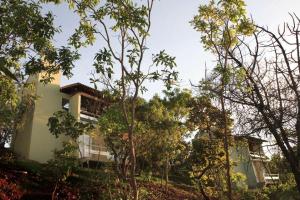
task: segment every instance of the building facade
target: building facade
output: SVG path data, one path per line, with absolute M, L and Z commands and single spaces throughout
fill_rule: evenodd
M 246 182 L 249 188 L 257 188 L 262 187 L 266 185 L 278 183 L 279 181 L 279 174 L 272 174 L 268 167 L 269 158 L 265 155 L 262 144 L 267 141 L 261 139 L 249 136 L 234 136 L 234 144 L 231 148 L 231 152 L 230 157 L 233 162 L 233 171 L 241 173 L 246 176 Z
M 60 86 L 61 74 L 60 73 L 53 75 L 52 83 L 46 84 L 41 83 L 42 74 L 39 74 L 29 77 L 28 82 L 34 84 L 34 94 L 37 98 L 33 106 L 27 109 L 27 111 L 24 115 L 21 124 L 13 138 L 11 146 L 15 153 L 22 158 L 36 161 L 44 163 L 53 158 L 53 153 L 55 149 L 62 149 L 62 142 L 70 140 L 65 136 L 61 136 L 57 138 L 51 134 L 47 125 L 49 117 L 53 116 L 54 113 L 60 110 L 65 110 L 69 112 L 74 116 L 76 120 L 84 122 L 87 121 L 92 122 L 96 122 L 98 117 L 108 103 L 104 99 L 103 94 L 99 91 L 82 84 L 78 83 L 73 84 L 62 87 Z M 79 144 L 79 158 L 86 160 L 106 161 L 110 159 L 110 155 L 106 148 L 102 137 L 97 134 L 93 137 L 88 135 L 79 136 L 78 140 Z

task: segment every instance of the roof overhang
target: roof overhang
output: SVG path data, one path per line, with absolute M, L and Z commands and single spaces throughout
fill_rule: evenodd
M 76 83 L 72 84 L 61 87 L 60 91 L 63 93 L 71 95 L 73 95 L 77 93 L 83 93 L 88 95 L 92 97 L 100 98 L 100 99 L 104 98 L 104 94 L 100 91 L 86 85 L 79 83 Z
M 258 142 L 262 143 L 263 142 L 268 142 L 266 140 L 256 137 L 248 135 L 234 135 L 234 138 L 238 140 L 241 139 L 247 139 L 249 141 Z

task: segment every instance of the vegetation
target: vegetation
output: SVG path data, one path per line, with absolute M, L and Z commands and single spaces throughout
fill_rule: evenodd
M 205 50 L 213 54 L 216 59 L 215 66 L 212 71 L 197 87 L 195 92 L 178 87 L 175 57 L 171 56 L 164 50 L 151 54 L 148 44 L 155 0 L 144 0 L 137 2 L 129 0 L 48 0 L 36 1 L 14 0 L 2 0 L 0 4 L 0 199 L 120 199 L 124 200 L 153 199 L 192 199 L 226 199 L 230 200 L 241 199 L 257 200 L 268 199 L 300 199 L 300 102 L 299 89 L 300 58 L 299 29 L 300 19 L 295 15 L 291 15 L 291 23 L 286 23 L 276 34 L 250 20 L 246 14 L 246 6 L 244 0 L 212 0 L 200 6 L 198 12 L 190 23 L 201 35 L 201 42 Z M 79 121 L 67 111 L 56 111 L 48 121 L 49 132 L 56 138 L 63 138 L 64 142 L 53 153 L 53 158 L 44 164 L 21 159 L 13 152 L 4 146 L 13 144 L 13 140 L 22 124 L 25 113 L 33 109 L 36 101 L 39 97 L 35 95 L 36 88 L 25 80 L 39 74 L 42 84 L 49 84 L 58 72 L 70 78 L 80 48 L 101 43 L 93 61 L 95 71 L 89 79 L 95 88 L 104 88 L 101 94 L 109 101 L 93 121 Z M 69 46 L 55 47 L 53 37 L 61 31 L 54 26 L 54 16 L 49 12 L 45 13 L 39 3 L 67 3 L 70 10 L 79 17 L 78 27 L 69 39 Z M 113 159 L 109 162 L 98 162 L 93 166 L 84 159 L 79 138 L 84 135 L 103 138 L 106 146 Z M 263 141 L 264 135 L 271 136 L 277 141 L 272 145 L 278 148 L 278 152 L 273 152 L 268 163 L 262 154 L 262 147 L 253 147 Z M 161 81 L 166 88 L 161 95 L 155 95 L 149 99 L 143 99 L 143 93 L 147 91 L 146 82 Z M 264 180 L 258 182 L 254 187 L 250 173 L 258 180 L 261 171 Z M 238 171 L 250 165 L 257 167 L 244 174 Z M 273 179 L 270 172 L 279 174 L 281 181 Z M 246 141 L 243 145 L 239 144 L 241 138 Z M 272 179 L 267 182 L 267 175 Z M 251 137 L 254 133 L 258 138 Z
M 51 74 L 59 73 L 57 71 L 62 70 L 63 74 L 67 76 L 71 76 L 71 70 L 73 67 L 73 61 L 79 58 L 77 53 L 71 51 L 69 47 L 55 48 L 52 43 L 53 35 L 60 31 L 53 25 L 54 16 L 49 12 L 43 15 L 41 11 L 41 7 L 37 3 L 20 0 L 5 0 L 0 2 L 0 15 L 1 19 L 0 24 L 0 73 L 13 80 L 20 82 L 28 75 L 40 72 L 44 72 L 43 81 L 47 82 L 51 80 Z
M 29 92 L 24 92 L 24 90 L 33 90 L 33 86 L 25 82 L 29 75 L 37 73 L 42 73 L 41 81 L 45 83 L 51 81 L 52 75 L 57 73 L 61 70 L 64 75 L 71 76 L 71 70 L 74 66 L 73 62 L 79 58 L 79 54 L 75 51 L 72 51 L 70 47 L 65 47 L 57 48 L 53 45 L 52 41 L 54 34 L 60 32 L 53 24 L 54 16 L 50 13 L 42 14 L 41 8 L 38 3 L 20 0 L 5 0 L 0 2 L 0 93 L 0 112 L 1 116 L 0 121 L 0 145 L 2 148 L 6 142 L 11 141 L 12 135 L 20 123 L 22 116 L 26 109 L 30 108 L 33 102 L 36 97 Z
M 232 194 L 231 169 L 229 155 L 229 132 L 227 126 L 226 102 L 223 94 L 226 93 L 228 81 L 228 75 L 229 61 L 228 52 L 232 49 L 234 49 L 239 35 L 247 35 L 252 32 L 253 26 L 250 21 L 246 16 L 245 4 L 243 0 L 228 1 L 220 0 L 216 2 L 213 0 L 208 3 L 208 5 L 199 6 L 199 14 L 195 16 L 192 22 L 194 28 L 202 34 L 202 42 L 205 48 L 215 54 L 218 60 L 215 69 L 217 75 L 214 80 L 220 83 L 215 82 L 217 86 L 216 93 L 219 98 L 223 114 L 223 121 L 225 125 L 223 129 L 224 133 L 224 147 L 226 158 L 226 170 L 228 199 L 232 200 Z
M 139 95 L 141 92 L 145 91 L 144 81 L 162 79 L 169 88 L 173 80 L 177 78 L 177 74 L 172 70 L 176 65 L 175 58 L 170 56 L 163 51 L 153 56 L 153 63 L 146 67 L 144 65 L 144 57 L 148 49 L 146 45 L 146 41 L 149 37 L 149 33 L 151 25 L 151 16 L 154 0 L 149 0 L 140 4 L 136 4 L 131 1 L 116 0 L 98 1 L 71 1 L 67 2 L 74 8 L 74 12 L 80 17 L 80 24 L 70 39 L 70 43 L 77 48 L 94 43 L 98 35 L 104 45 L 95 56 L 94 66 L 97 74 L 91 80 L 95 85 L 99 82 L 107 85 L 112 90 L 119 94 L 122 111 L 128 135 L 129 149 L 130 173 L 130 183 L 134 198 L 136 200 L 138 199 L 138 190 L 135 177 L 136 169 L 136 144 L 134 140 L 136 132 L 135 112 Z M 114 72 L 117 68 L 121 73 L 117 74 Z M 158 68 L 150 69 L 154 64 Z

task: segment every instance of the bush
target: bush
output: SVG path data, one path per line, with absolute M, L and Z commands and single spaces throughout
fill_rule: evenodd
M 43 170 L 44 166 L 44 165 L 35 161 L 25 160 L 16 160 L 14 163 L 15 167 L 21 170 L 25 170 L 33 174 L 38 174 Z
M 20 199 L 23 195 L 23 191 L 19 188 L 18 188 L 16 184 L 9 182 L 5 179 L 0 178 L 0 199 L 5 200 L 15 200 Z
M 73 172 L 79 168 L 79 161 L 76 155 L 78 149 L 76 145 L 71 143 L 63 143 L 63 149 L 58 151 L 54 151 L 54 159 L 50 160 L 47 164 L 47 169 L 48 167 L 50 172 L 51 171 L 58 181 L 65 181 L 68 177 L 72 175 Z
M 285 183 L 268 187 L 266 187 L 263 189 L 263 193 L 264 193 L 270 198 L 268 199 L 281 200 L 300 200 L 300 195 L 298 191 L 297 190 L 295 185 L 288 182 Z
M 245 190 L 243 191 L 239 194 L 237 199 L 250 200 L 269 200 L 269 199 L 268 195 L 261 190 Z
M 0 147 L 0 161 L 7 161 L 5 162 L 14 161 L 16 159 L 16 155 L 9 149 L 8 148 L 4 148 Z

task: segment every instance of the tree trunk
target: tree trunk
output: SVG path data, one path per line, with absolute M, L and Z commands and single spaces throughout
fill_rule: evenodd
M 227 124 L 227 118 L 225 109 L 224 100 L 222 96 L 221 98 L 222 110 L 223 110 L 224 118 L 224 125 L 225 123 L 224 132 L 224 147 L 226 159 L 226 178 L 228 190 L 227 192 L 228 199 L 231 200 L 232 198 L 231 178 L 230 175 L 230 166 L 229 149 L 228 139 Z
M 122 160 L 121 167 L 121 171 L 123 180 L 125 181 L 127 178 L 127 164 L 126 163 L 127 159 L 125 156 Z
M 199 188 L 201 193 L 205 200 L 210 200 L 209 196 L 207 195 L 202 186 L 201 182 L 199 182 Z
M 168 184 L 169 178 L 168 174 L 169 170 L 169 157 L 167 154 L 167 158 L 165 168 L 165 189 L 167 193 L 168 191 Z
M 220 97 L 222 110 L 224 122 L 224 147 L 226 159 L 226 178 L 228 190 L 227 192 L 227 196 L 229 200 L 232 200 L 232 189 L 231 185 L 230 168 L 229 147 L 228 140 L 227 119 L 227 115 L 225 107 L 225 100 L 224 96 L 223 96 L 226 90 L 226 85 L 225 81 L 224 74 L 222 74 L 221 80 L 222 88 L 221 95 Z M 224 63 L 224 71 L 223 73 L 226 73 L 227 65 L 228 53 L 228 49 L 226 49 L 226 51 Z
M 130 131 L 129 132 L 130 153 L 130 170 L 130 184 L 133 191 L 133 198 L 134 200 L 138 200 L 138 190 L 136 181 L 135 176 L 136 162 L 135 145 L 133 139 L 133 132 L 132 127 Z
M 297 172 L 293 172 L 295 179 L 298 192 L 300 193 L 300 174 L 299 169 Z

